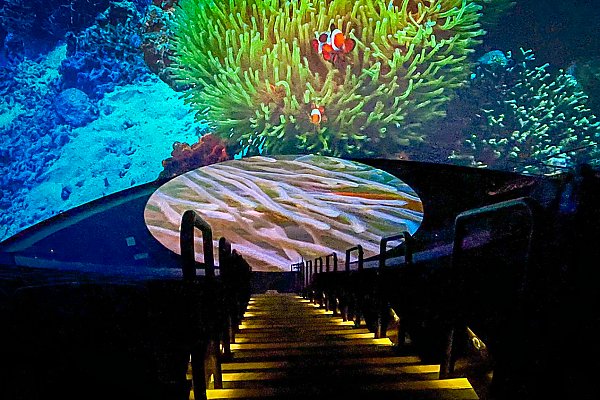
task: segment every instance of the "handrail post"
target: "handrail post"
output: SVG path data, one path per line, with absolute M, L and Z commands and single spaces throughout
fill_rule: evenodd
M 231 255 L 231 245 L 224 236 L 219 239 L 219 265 L 220 275 L 222 276 L 225 268 L 226 270 L 229 265 L 229 258 Z M 226 274 L 229 271 L 225 271 Z
M 305 291 L 308 286 L 309 278 L 309 268 L 308 263 L 307 261 L 303 261 L 303 266 L 304 276 L 303 275 L 304 282 L 304 289 Z
M 325 258 L 326 272 L 330 272 L 330 258 L 334 259 L 333 260 L 333 272 L 337 272 L 337 254 L 334 252 L 324 257 Z
M 408 231 L 404 231 L 397 235 L 386 237 L 381 239 L 380 244 L 379 265 L 379 269 L 384 269 L 387 258 L 386 253 L 387 249 L 387 245 L 390 241 L 394 241 L 404 239 L 405 251 L 405 264 L 412 264 L 413 260 L 413 248 L 412 237 Z
M 193 210 L 186 210 L 182 217 L 180 231 L 180 250 L 182 258 L 182 269 L 184 281 L 193 281 L 196 277 L 194 238 L 194 228 L 200 229 L 202 233 L 205 272 L 205 276 L 209 279 L 214 278 L 214 261 L 212 237 L 212 230 L 209 224 L 205 221 Z
M 356 282 L 354 281 L 352 290 L 351 313 L 352 315 L 353 313 L 354 325 L 356 328 L 360 327 L 361 319 L 361 312 L 359 303 L 360 301 L 359 299 L 360 295 L 357 291 L 359 286 L 354 287 Z M 346 250 L 346 258 L 345 262 L 346 272 L 350 272 L 350 256 L 352 251 L 357 250 L 358 254 L 358 272 L 362 272 L 364 267 L 363 263 L 364 253 L 362 246 L 360 244 L 356 246 Z
M 315 273 L 317 269 L 317 264 L 318 266 L 318 273 L 323 273 L 323 258 L 321 257 L 317 257 L 319 258 L 315 258 Z
M 315 258 L 314 262 L 315 276 L 318 272 L 319 275 L 323 274 L 323 257 L 319 257 Z M 318 302 L 321 307 L 323 306 L 323 294 L 321 285 L 317 285 L 315 292 L 315 295 L 318 296 Z M 316 302 L 317 299 L 312 300 Z
M 224 302 L 225 304 L 225 325 L 222 337 L 223 351 L 223 356 L 227 359 L 231 357 L 231 342 L 235 343 L 235 336 L 234 325 L 237 325 L 237 313 L 238 305 L 235 299 L 235 294 L 231 292 L 235 290 L 232 286 L 231 280 L 233 277 L 234 271 L 232 271 L 231 258 L 231 245 L 223 236 L 219 240 L 218 255 L 219 253 L 219 268 L 220 276 L 226 287 Z
M 363 257 L 364 259 L 364 253 L 363 248 L 360 244 L 356 246 L 346 250 L 345 270 L 348 272 L 350 271 L 350 256 L 352 251 L 357 250 L 358 252 L 358 270 L 362 272 L 364 264 Z
M 301 280 L 302 288 L 302 292 L 304 295 L 304 290 L 306 287 L 306 266 L 304 260 L 302 260 L 301 267 L 301 271 L 302 275 Z

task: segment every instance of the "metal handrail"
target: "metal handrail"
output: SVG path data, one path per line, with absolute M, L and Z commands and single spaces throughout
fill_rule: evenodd
M 404 239 L 405 251 L 405 264 L 412 264 L 413 260 L 413 243 L 411 234 L 407 231 L 403 231 L 402 233 L 395 235 L 387 237 L 382 238 L 380 242 L 379 269 L 385 268 L 385 264 L 387 259 L 386 252 L 388 243 L 392 241 L 396 241 Z
M 194 244 L 194 234 L 195 228 L 199 228 L 202 233 L 204 260 L 205 275 L 209 280 L 215 277 L 214 266 L 213 243 L 212 238 L 212 230 L 209 224 L 205 221 L 193 210 L 188 210 L 184 212 L 181 220 L 180 237 L 180 249 L 182 260 L 182 265 L 183 279 L 187 281 L 193 281 L 196 277 L 195 253 Z
M 290 272 L 297 272 L 301 271 L 301 269 L 304 263 L 302 262 L 298 262 L 296 263 L 292 263 L 290 266 Z
M 362 272 L 364 264 L 363 261 L 364 252 L 361 244 L 346 250 L 345 270 L 348 272 L 350 271 L 350 258 L 351 252 L 355 251 L 356 249 L 358 252 L 358 270 Z
M 531 221 L 531 227 L 528 234 L 525 256 L 525 265 L 528 265 L 531 251 L 534 233 L 537 229 L 537 226 L 533 209 L 536 204 L 534 200 L 528 197 L 522 197 L 516 199 L 504 201 L 481 207 L 465 211 L 461 213 L 455 218 L 454 237 L 452 256 L 452 261 L 451 265 L 453 270 L 457 269 L 458 260 L 463 251 L 462 244 L 467 234 L 466 227 L 466 223 L 484 215 L 488 215 L 512 209 L 522 209 L 526 211 Z M 521 282 L 520 293 L 524 291 L 525 282 Z
M 538 206 L 534 200 L 528 197 L 522 197 L 516 199 L 504 201 L 462 212 L 455 218 L 454 231 L 454 238 L 451 267 L 454 273 L 451 278 L 453 281 L 457 279 L 454 275 L 459 267 L 461 256 L 464 250 L 462 245 L 467 233 L 466 227 L 467 223 L 480 217 L 502 212 L 513 209 L 517 210 L 520 209 L 524 210 L 528 215 L 530 223 L 524 260 L 525 261 L 517 296 L 522 297 L 527 287 L 528 271 L 533 243 L 533 239 L 538 228 L 537 217 L 535 210 Z M 447 378 L 454 370 L 455 357 L 454 342 L 456 331 L 460 323 L 459 320 L 455 320 L 451 329 L 448 334 L 446 349 L 440 368 L 440 377 Z M 455 290 L 462 291 L 460 287 L 454 287 Z M 454 302 L 453 307 L 461 307 Z M 459 278 L 457 284 L 462 280 Z

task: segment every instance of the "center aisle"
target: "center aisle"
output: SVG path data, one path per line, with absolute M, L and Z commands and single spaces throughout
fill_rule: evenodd
M 232 360 L 222 365 L 223 375 L 223 389 L 208 389 L 207 394 L 208 399 L 258 399 L 262 398 L 301 399 L 329 399 L 345 397 L 367 399 L 478 399 L 476 394 L 466 378 L 439 380 L 439 365 L 423 365 L 417 356 L 396 356 L 391 342 L 388 338 L 374 339 L 374 335 L 364 328 L 356 329 L 350 321 L 346 322 L 294 294 L 266 293 L 252 298 L 232 348 Z

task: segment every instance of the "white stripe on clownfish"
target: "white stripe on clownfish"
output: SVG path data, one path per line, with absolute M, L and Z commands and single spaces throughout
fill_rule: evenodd
M 322 54 L 325 60 L 335 62 L 341 56 L 348 53 L 353 50 L 356 44 L 355 40 L 350 38 L 346 38 L 340 29 L 336 28 L 334 24 L 331 24 L 330 31 L 320 32 L 315 32 L 315 38 L 311 42 L 312 47 L 318 54 Z
M 320 106 L 317 106 L 313 103 L 311 106 L 310 118 L 310 122 L 314 124 L 314 125 L 318 125 L 322 122 L 326 122 L 327 120 L 327 116 L 326 118 L 324 107 Z

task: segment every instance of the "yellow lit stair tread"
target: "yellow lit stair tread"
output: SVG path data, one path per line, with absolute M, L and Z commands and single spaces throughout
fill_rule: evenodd
M 342 366 L 363 365 L 388 365 L 411 364 L 415 364 L 421 362 L 420 356 L 401 356 L 399 357 L 371 357 L 369 358 L 361 357 L 332 360 L 336 365 Z M 222 363 L 222 370 L 225 372 L 229 371 L 250 370 L 259 370 L 285 368 L 291 364 L 285 361 L 266 361 L 264 362 L 248 362 L 226 363 Z
M 269 341 L 280 342 L 291 342 L 296 343 L 294 337 L 287 337 L 283 336 L 281 337 L 257 336 L 259 337 L 236 337 L 236 344 L 242 344 L 261 343 Z M 341 334 L 339 333 L 327 335 L 323 334 L 312 338 L 313 341 L 322 340 L 327 336 L 336 336 L 342 339 L 350 340 L 351 339 L 374 339 L 374 333 L 354 333 L 350 331 L 346 334 Z
M 231 344 L 231 350 L 258 350 L 295 348 L 312 347 L 346 346 L 365 345 L 384 345 L 391 346 L 392 344 L 389 338 L 382 338 L 378 339 L 356 339 L 345 341 L 321 342 L 292 342 L 270 343 L 253 343 Z
M 374 334 L 363 326 L 355 329 L 353 321 L 345 321 L 339 316 L 295 295 L 270 293 L 254 296 L 236 335 L 236 342 L 231 344 L 232 359 L 222 364 L 224 389 L 207 389 L 207 399 L 284 399 L 294 400 L 339 398 L 335 397 L 374 399 L 382 398 L 432 400 L 478 400 L 476 393 L 467 379 L 461 378 L 439 380 L 440 365 L 424 365 L 417 355 L 398 355 L 394 353 L 392 343 L 389 338 L 375 339 Z
M 456 391 L 463 391 L 467 390 L 466 396 L 460 396 L 461 399 L 478 399 L 469 382 L 466 378 L 455 378 L 457 379 L 434 380 L 412 381 L 378 384 L 371 384 L 361 385 L 360 389 L 360 393 L 372 391 L 380 391 L 384 392 L 391 391 Z M 289 395 L 290 388 L 282 388 L 260 387 L 262 388 L 238 389 L 211 389 L 207 390 L 207 399 L 215 400 L 219 399 L 252 398 L 262 398 Z M 447 397 L 436 397 L 431 398 L 449 398 Z M 295 393 L 296 397 L 299 394 Z
M 318 326 L 315 325 L 314 321 L 305 321 L 301 324 L 295 324 L 291 323 L 283 324 L 253 323 L 249 323 L 243 322 L 239 327 L 240 330 L 255 329 L 269 329 L 295 327 L 303 327 L 303 328 L 316 330 L 323 329 L 323 326 L 346 326 L 351 326 L 355 324 L 351 321 L 344 321 L 340 319 L 338 320 L 332 320 L 326 323 L 322 322 L 318 323 L 324 325 L 322 326 Z
M 247 381 L 270 380 L 283 379 L 288 377 L 288 371 L 282 370 L 277 371 L 263 372 L 245 372 L 223 373 L 223 382 L 242 381 Z M 396 366 L 392 369 L 394 374 L 426 374 L 439 373 L 440 365 L 408 365 L 406 366 Z M 360 373 L 366 372 L 379 374 L 393 372 L 391 371 L 367 370 Z M 332 376 L 338 376 L 345 372 L 337 370 L 332 372 Z
M 350 327 L 345 327 L 340 329 L 337 325 L 335 328 L 330 330 L 324 329 L 320 332 L 316 332 L 315 335 L 323 336 L 328 335 L 343 335 L 362 334 L 371 333 L 365 328 L 354 329 Z M 251 332 L 250 331 L 246 331 L 242 333 L 238 333 L 236 336 L 236 343 L 238 339 L 247 339 L 258 338 L 271 337 L 276 338 L 284 336 L 290 332 L 285 332 L 279 331 L 274 334 L 274 332 L 264 331 L 260 331 L 256 330 Z

